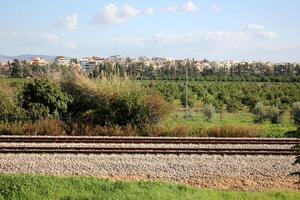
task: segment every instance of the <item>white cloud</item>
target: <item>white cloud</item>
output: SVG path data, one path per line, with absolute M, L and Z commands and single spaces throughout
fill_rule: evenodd
M 66 45 L 66 46 L 71 49 L 75 49 L 77 46 L 78 45 L 74 42 L 69 42 L 64 44 Z
M 115 38 L 113 41 L 114 47 L 118 47 L 118 51 L 128 53 L 132 56 L 146 55 L 151 56 L 166 56 L 178 58 L 191 57 L 200 58 L 219 59 L 264 60 L 279 60 L 283 58 L 285 60 L 299 58 L 299 56 L 287 48 L 283 49 L 284 53 L 280 54 L 280 49 L 284 48 L 284 43 L 277 39 L 277 34 L 265 28 L 264 26 L 256 24 L 250 24 L 235 31 L 224 31 L 202 32 L 195 32 L 176 34 L 178 33 L 164 34 L 159 33 L 148 37 L 132 38 Z M 296 49 L 294 46 L 292 49 Z
M 104 9 L 103 11 L 99 13 L 94 16 L 93 21 L 97 24 L 103 25 L 104 24 L 108 25 L 113 24 L 118 24 L 123 23 L 132 18 L 139 15 L 141 12 L 141 11 L 135 8 L 128 5 L 127 5 L 120 7 L 116 6 L 115 4 L 108 4 Z
M 56 24 L 57 26 L 66 28 L 67 29 L 71 31 L 79 30 L 78 29 L 79 24 L 77 14 L 72 14 L 74 15 L 64 17 L 60 17 L 57 23 Z
M 187 3 L 182 6 L 182 10 L 186 12 L 191 12 L 199 10 L 198 9 L 198 8 L 192 1 L 188 1 Z
M 259 39 L 268 40 L 277 38 L 277 34 L 271 31 L 266 30 L 263 25 L 251 24 L 245 27 L 241 31 L 229 32 L 204 32 L 196 33 L 174 34 L 157 34 L 149 40 L 158 44 L 169 45 L 198 45 L 204 42 L 217 43 L 226 43 L 245 42 Z
M 193 12 L 198 10 L 198 6 L 191 1 L 189 1 L 184 4 L 180 6 L 171 6 L 166 9 L 167 12 Z
M 251 24 L 247 25 L 244 29 L 247 30 L 262 31 L 264 30 L 264 26 L 256 24 Z
M 221 7 L 220 6 L 216 4 L 212 4 L 210 8 L 212 10 L 210 11 L 217 12 L 221 11 Z
M 243 29 L 243 30 L 249 34 L 253 37 L 265 39 L 274 39 L 278 37 L 279 36 L 275 33 L 271 31 L 265 30 L 265 27 L 261 25 L 255 24 L 250 24 Z
M 153 7 L 149 7 L 145 9 L 144 13 L 147 15 L 152 15 L 154 12 L 155 8 Z
M 56 35 L 51 33 L 46 32 L 42 32 L 34 33 L 36 32 L 32 32 L 28 33 L 20 34 L 20 37 L 25 40 L 30 41 L 36 41 L 37 43 L 40 42 L 44 42 L 50 44 L 56 44 L 58 42 L 59 38 L 60 37 Z
M 18 36 L 18 33 L 14 31 L 0 31 L 0 38 L 9 37 L 14 37 Z
M 253 41 L 265 40 L 269 40 L 277 38 L 277 34 L 273 32 L 265 30 L 265 28 L 260 25 L 251 24 L 241 30 L 233 32 L 202 32 L 194 33 L 172 34 L 156 34 L 151 37 L 146 38 L 134 39 L 135 38 L 119 39 L 118 42 L 125 44 L 130 44 L 140 46 L 149 46 L 153 45 L 162 46 L 183 46 L 181 47 L 192 46 L 207 45 L 207 46 L 219 44 L 223 44 L 234 45 L 237 43 L 245 43 Z
M 25 32 L 20 33 L 13 31 L 1 31 L 0 34 L 0 41 L 4 42 L 12 42 L 23 45 L 32 45 L 36 46 L 39 45 L 39 46 L 44 44 L 51 45 L 56 44 L 58 43 L 60 38 L 56 35 L 52 33 L 44 32 Z
M 179 11 L 179 7 L 175 6 L 169 6 L 171 7 L 167 7 L 166 11 L 169 12 L 175 12 Z

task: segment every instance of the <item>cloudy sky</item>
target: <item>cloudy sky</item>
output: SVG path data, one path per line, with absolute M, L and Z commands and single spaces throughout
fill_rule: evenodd
M 299 18 L 300 0 L 194 0 L 127 0 L 123 1 L 101 0 L 23 0 L 1 0 L 0 19 L 0 55 L 41 54 L 76 56 L 97 55 L 105 57 L 116 53 L 128 56 L 163 56 L 177 58 L 195 58 L 199 59 L 206 58 L 212 60 L 259 60 L 300 62 L 300 22 Z

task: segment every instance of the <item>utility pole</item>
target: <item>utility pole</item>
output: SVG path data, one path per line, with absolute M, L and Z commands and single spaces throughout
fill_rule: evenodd
M 188 119 L 191 118 L 192 118 L 190 111 L 189 113 L 188 97 L 188 68 L 190 64 L 189 60 L 188 58 L 186 65 L 185 64 L 186 68 L 185 66 L 186 71 L 186 75 L 185 88 L 185 117 L 186 123 Z

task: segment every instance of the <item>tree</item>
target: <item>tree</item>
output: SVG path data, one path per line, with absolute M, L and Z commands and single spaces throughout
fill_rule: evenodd
M 209 123 L 212 119 L 215 112 L 215 109 L 213 105 L 211 104 L 205 104 L 203 109 L 203 113 L 206 120 L 207 121 L 209 121 Z
M 18 78 L 24 77 L 23 76 L 23 69 L 20 62 L 18 61 L 20 60 L 15 59 L 13 63 L 11 65 L 11 77 Z
M 49 117 L 59 119 L 61 119 L 67 110 L 68 103 L 72 102 L 72 98 L 68 95 L 66 93 L 62 92 L 59 86 L 47 80 L 39 80 L 35 79 L 34 81 L 30 82 L 24 86 L 22 97 L 22 106 L 29 114 L 32 120 L 43 119 Z
M 192 91 L 188 90 L 187 95 L 187 102 L 189 107 L 193 107 L 194 105 L 197 100 L 197 95 L 195 95 Z M 181 95 L 180 99 L 181 101 L 181 103 L 184 107 L 186 103 L 186 96 L 184 91 Z

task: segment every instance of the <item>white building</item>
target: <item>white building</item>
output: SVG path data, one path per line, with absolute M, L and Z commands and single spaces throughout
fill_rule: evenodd
M 86 72 L 92 72 L 94 69 L 96 65 L 96 61 L 92 58 L 88 57 L 84 57 L 80 59 L 79 62 L 82 70 Z
M 124 57 L 120 55 L 112 55 L 114 56 L 110 56 L 110 60 L 113 62 L 125 62 L 125 57 Z
M 41 57 L 35 57 L 31 59 L 30 64 L 33 65 L 38 65 L 42 66 L 46 64 L 46 61 L 45 60 L 40 58 Z
M 63 56 L 57 56 L 55 59 L 55 63 L 59 65 L 69 65 L 70 63 L 70 59 L 67 59 Z

